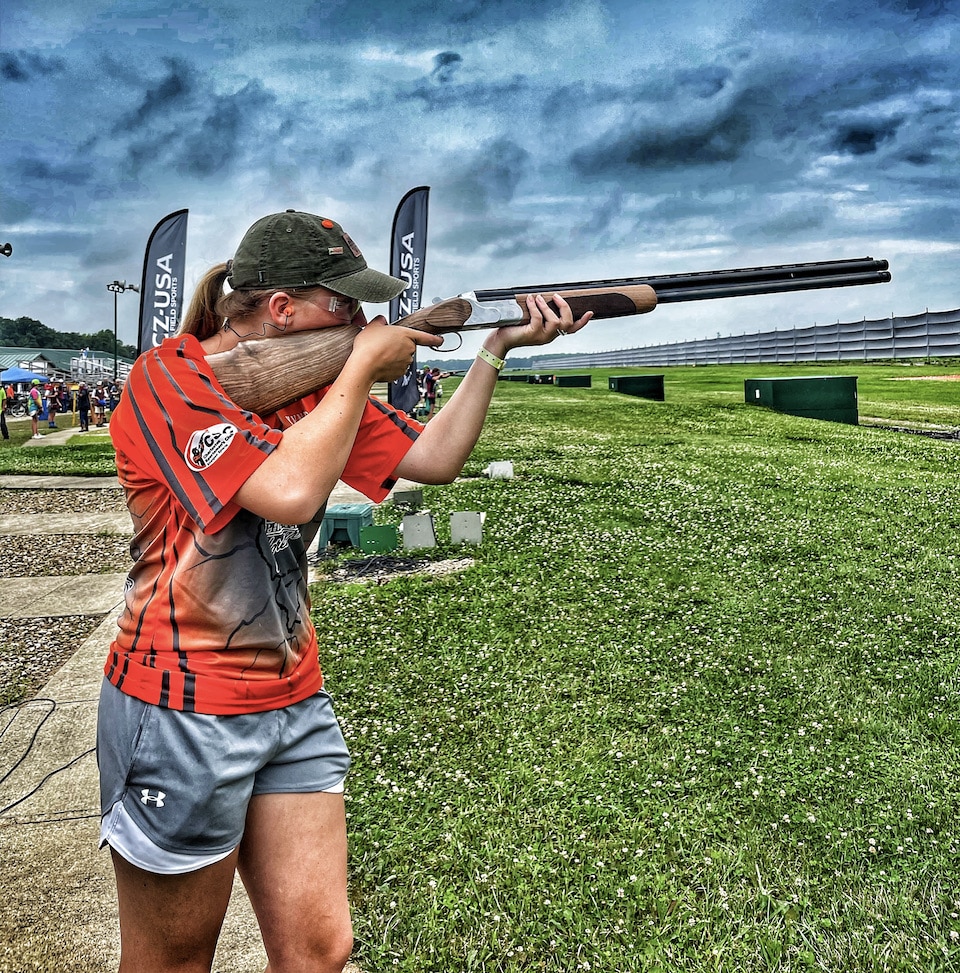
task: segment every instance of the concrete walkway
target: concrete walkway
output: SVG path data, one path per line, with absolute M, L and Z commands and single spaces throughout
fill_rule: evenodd
M 5 899 L 0 910 L 0 973 L 55 970 L 59 973 L 107 973 L 118 968 L 119 944 L 115 894 L 109 852 L 97 851 L 99 806 L 94 746 L 97 701 L 104 663 L 120 609 L 124 574 L 11 578 L 0 581 L 0 617 L 21 619 L 82 614 L 103 617 L 100 625 L 34 699 L 3 710 L 0 726 L 0 875 Z M 213 970 L 225 973 L 259 973 L 267 964 L 252 911 L 238 881 L 229 909 Z M 124 514 L 0 516 L 0 533 L 129 533 L 129 518 Z M 114 478 L 0 477 L 0 489 L 119 488 Z M 330 503 L 357 502 L 365 498 L 340 483 Z M 416 484 L 400 483 L 401 490 Z

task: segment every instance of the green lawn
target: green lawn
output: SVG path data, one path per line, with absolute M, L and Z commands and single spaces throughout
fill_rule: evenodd
M 960 753 L 956 646 L 960 621 L 956 532 L 960 443 L 784 416 L 743 404 L 742 377 L 772 369 L 670 369 L 663 404 L 610 393 L 601 374 L 590 391 L 501 383 L 484 437 L 460 482 L 425 495 L 442 537 L 451 510 L 485 510 L 485 538 L 473 566 L 458 576 L 411 578 L 370 586 L 318 586 L 315 592 L 322 658 L 355 759 L 349 790 L 351 877 L 359 963 L 364 970 L 725 970 L 945 970 L 960 967 Z M 893 381 L 922 370 L 874 369 L 861 384 L 861 414 L 960 424 L 960 397 L 954 383 Z M 479 473 L 492 459 L 514 462 L 513 480 L 488 480 Z
M 443 545 L 433 557 L 473 556 L 458 575 L 408 577 L 380 584 L 316 585 L 314 601 L 323 664 L 355 761 L 347 789 L 357 961 L 364 971 L 455 971 L 946 971 L 960 968 L 960 715 L 958 700 L 960 442 L 786 416 L 743 403 L 744 376 L 857 374 L 862 418 L 960 428 L 960 382 L 902 379 L 960 373 L 950 365 L 667 368 L 665 403 L 607 392 L 607 372 L 595 372 L 592 390 L 500 383 L 482 439 L 458 483 L 424 491 L 443 541 L 450 511 L 485 510 L 484 544 L 458 551 Z M 513 461 L 515 478 L 490 481 L 481 471 L 492 461 Z M 388 503 L 378 519 L 400 519 Z

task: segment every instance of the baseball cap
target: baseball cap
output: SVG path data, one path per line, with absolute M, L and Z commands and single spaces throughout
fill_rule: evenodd
M 259 219 L 248 229 L 235 253 L 227 279 L 231 288 L 238 290 L 323 286 L 356 300 L 376 303 L 388 301 L 400 294 L 406 285 L 404 281 L 369 268 L 358 247 L 338 223 L 328 218 L 292 210 Z
M 40 385 L 41 381 L 38 379 L 34 378 L 31 383 L 33 385 Z

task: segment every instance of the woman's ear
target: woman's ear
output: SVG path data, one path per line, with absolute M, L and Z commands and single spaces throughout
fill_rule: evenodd
M 273 293 L 268 302 L 268 308 L 272 321 L 279 326 L 285 324 L 288 319 L 292 316 L 294 310 L 292 299 L 289 294 L 283 291 Z

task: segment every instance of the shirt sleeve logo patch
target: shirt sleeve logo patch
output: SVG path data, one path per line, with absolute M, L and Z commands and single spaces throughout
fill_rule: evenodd
M 224 423 L 211 426 L 205 429 L 196 431 L 191 435 L 184 452 L 184 458 L 188 466 L 194 471 L 201 472 L 208 468 L 220 458 L 227 450 L 237 432 L 237 428 L 233 425 Z

